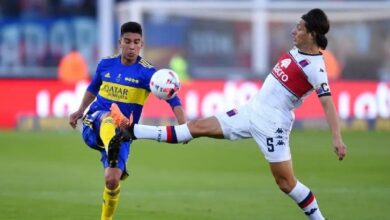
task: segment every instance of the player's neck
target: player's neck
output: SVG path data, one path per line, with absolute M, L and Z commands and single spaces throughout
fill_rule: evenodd
M 321 53 L 320 52 L 319 47 L 316 45 L 303 45 L 298 47 L 297 47 L 299 51 L 304 53 L 307 54 L 313 54 L 313 55 Z
M 126 65 L 131 65 L 135 63 L 136 61 L 136 59 L 127 59 L 122 56 L 121 57 L 121 64 Z

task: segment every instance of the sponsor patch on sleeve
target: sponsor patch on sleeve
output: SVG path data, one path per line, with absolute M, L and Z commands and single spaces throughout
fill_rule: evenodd
M 238 113 L 237 109 L 233 109 L 225 113 L 229 116 L 230 117 L 231 117 L 237 114 Z

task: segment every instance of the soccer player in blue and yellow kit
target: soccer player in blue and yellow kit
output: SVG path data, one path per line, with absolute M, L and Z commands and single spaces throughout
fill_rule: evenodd
M 112 118 L 110 108 L 113 103 L 117 104 L 122 112 L 128 117 L 132 114 L 135 123 L 139 121 L 143 106 L 150 92 L 149 85 L 150 80 L 156 69 L 145 60 L 139 54 L 143 46 L 142 33 L 142 29 L 141 25 L 135 22 L 127 22 L 121 26 L 121 33 L 119 44 L 121 51 L 119 55 L 101 60 L 97 67 L 96 73 L 85 93 L 81 104 L 78 110 L 70 115 L 69 122 L 72 127 L 76 127 L 78 119 L 83 118 L 83 123 L 82 136 L 86 144 L 93 149 L 100 151 L 102 156 L 101 160 L 105 169 L 105 188 L 103 194 L 103 202 L 101 220 L 111 220 L 117 206 L 120 192 L 120 181 L 127 177 L 126 164 L 130 151 L 130 147 L 131 141 L 121 141 L 120 129 L 116 128 Z M 179 124 L 186 123 L 186 118 L 181 103 L 178 97 L 166 101 L 171 107 L 177 119 Z M 84 116 L 84 113 L 88 106 L 90 107 Z

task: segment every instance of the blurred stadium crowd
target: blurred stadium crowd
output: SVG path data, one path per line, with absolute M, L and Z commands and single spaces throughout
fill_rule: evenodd
M 89 0 L 2 0 L 0 6 L 0 77 L 7 78 L 53 78 L 58 77 L 58 66 L 62 58 L 70 52 L 76 50 L 83 56 L 88 67 L 88 73 L 93 74 L 97 62 L 100 58 L 96 30 L 100 28 L 97 22 L 97 1 Z M 171 59 L 179 56 L 182 60 L 190 77 L 196 79 L 256 79 L 261 78 L 267 73 L 259 73 L 253 70 L 251 45 L 252 37 L 251 33 L 252 29 L 250 21 L 229 19 L 214 19 L 207 20 L 189 16 L 178 16 L 159 12 L 153 13 L 143 13 L 143 20 L 146 44 L 144 52 L 148 59 L 159 68 L 168 67 L 176 64 Z M 329 46 L 327 53 L 331 79 L 375 80 L 390 81 L 390 16 L 378 18 L 368 17 L 362 12 L 360 19 L 347 17 L 333 21 L 329 38 Z M 268 24 L 269 33 L 267 70 L 271 69 L 277 58 L 291 46 L 290 31 L 294 23 L 271 20 Z M 114 30 L 109 34 L 114 35 L 112 45 L 116 44 L 117 34 Z M 369 1 L 373 4 L 382 4 L 387 1 Z M 319 1 L 322 2 L 349 2 L 345 1 Z M 227 2 L 252 2 L 231 0 Z M 119 26 L 119 22 L 115 21 L 115 29 Z M 271 2 L 287 2 L 282 0 L 276 0 Z M 297 0 L 296 4 L 307 2 Z M 114 3 L 125 1 L 118 0 Z
M 95 71 L 97 63 L 102 57 L 109 56 L 118 51 L 118 30 L 121 23 L 133 19 L 143 24 L 145 45 L 142 55 L 157 68 L 171 68 L 177 72 L 184 83 L 180 93 L 188 118 L 205 117 L 243 104 L 255 93 L 281 54 L 289 50 L 292 46 L 291 31 L 298 17 L 309 7 L 325 7 L 331 22 L 331 29 L 328 35 L 329 42 L 327 50 L 323 52 L 335 102 L 344 127 L 358 129 L 390 129 L 390 51 L 390 1 L 384 0 L 375 1 L 325 0 L 318 1 L 298 0 L 294 1 L 282 0 L 203 0 L 199 1 L 181 0 L 96 0 L 0 0 L 0 100 L 14 104 L 0 110 L 0 128 L 39 129 L 69 128 L 66 118 L 78 106 L 89 80 Z M 308 97 L 304 105 L 296 113 L 298 127 L 323 127 L 323 113 L 314 97 Z M 143 114 L 144 119 L 168 119 L 170 110 L 164 108 L 158 100 L 152 97 Z M 255 23 L 256 19 L 264 23 L 260 32 Z M 265 9 L 257 6 L 264 3 L 275 5 Z M 262 63 L 264 70 L 259 70 L 257 63 Z M 183 4 L 188 8 L 171 8 Z M 104 26 L 102 20 L 111 25 Z M 109 2 L 112 6 L 105 8 Z M 107 51 L 107 46 L 113 50 Z M 262 13 L 267 15 L 265 20 Z M 260 41 L 261 47 L 256 46 Z

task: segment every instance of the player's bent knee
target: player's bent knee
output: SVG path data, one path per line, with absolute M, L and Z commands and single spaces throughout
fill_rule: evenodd
M 193 137 L 197 137 L 201 136 L 207 131 L 204 127 L 200 121 L 201 120 L 196 119 L 194 120 L 189 121 L 187 125 L 191 134 Z
M 295 185 L 295 181 L 287 179 L 287 178 L 280 177 L 275 179 L 276 183 L 281 191 L 284 191 L 282 192 L 289 194 L 287 193 L 291 192 Z
M 119 179 L 115 178 L 106 178 L 105 183 L 107 188 L 111 190 L 116 189 L 118 187 L 119 183 Z
M 115 189 L 116 189 L 119 184 L 120 180 L 120 174 L 119 176 L 114 173 L 107 173 L 105 176 L 105 183 L 107 188 L 112 190 Z
M 218 122 L 216 118 L 214 117 L 208 117 L 210 118 L 192 120 L 187 124 L 191 134 L 194 137 L 223 137 L 223 134 Z

